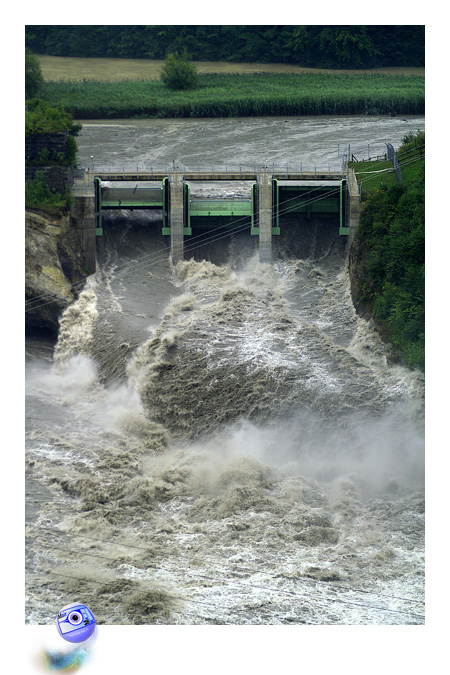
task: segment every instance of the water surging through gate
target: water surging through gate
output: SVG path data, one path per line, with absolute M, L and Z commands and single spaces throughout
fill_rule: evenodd
M 38 552 L 30 578 L 29 617 L 47 618 L 42 590 L 32 584 L 40 575 L 42 554 L 57 574 L 50 594 L 55 605 L 75 588 L 107 623 L 421 623 L 421 608 L 399 597 L 421 600 L 423 553 L 423 446 L 421 384 L 417 376 L 387 362 L 388 351 L 370 325 L 356 316 L 351 302 L 343 242 L 326 226 L 315 221 L 289 241 L 280 237 L 273 266 L 260 264 L 245 235 L 236 235 L 193 251 L 193 256 L 172 269 L 167 257 L 153 253 L 166 247 L 153 225 L 111 220 L 99 272 L 64 316 L 52 366 L 33 366 L 27 389 L 37 414 L 49 402 L 55 416 L 35 424 L 28 437 L 30 467 L 54 495 L 30 530 Z M 381 611 L 378 602 L 366 601 L 355 611 L 357 589 L 392 596 Z M 344 587 L 339 604 L 332 602 L 333 583 Z M 76 562 L 70 554 L 69 534 L 80 555 Z M 68 411 L 63 425 L 57 411 Z

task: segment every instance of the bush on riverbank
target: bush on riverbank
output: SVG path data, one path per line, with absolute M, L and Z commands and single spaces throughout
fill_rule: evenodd
M 356 302 L 372 315 L 385 338 L 393 344 L 396 356 L 408 366 L 424 370 L 425 365 L 425 136 L 423 132 L 415 137 L 407 136 L 397 154 L 401 165 L 411 170 L 402 170 L 402 183 L 381 187 L 363 205 L 360 222 L 351 253 L 353 269 L 358 269 L 358 280 L 356 286 Z
M 196 88 L 198 85 L 198 74 L 194 65 L 189 58 L 186 50 L 182 55 L 171 53 L 167 55 L 160 77 L 161 81 L 171 90 L 187 90 Z
M 43 211 L 52 215 L 58 215 L 67 213 L 70 208 L 71 200 L 70 188 L 67 185 L 63 191 L 52 188 L 44 171 L 38 171 L 33 180 L 25 182 L 25 206 L 29 209 L 35 209 Z
M 148 117 L 157 118 L 276 116 L 367 114 L 424 114 L 424 78 L 417 76 L 395 76 L 372 74 L 349 75 L 324 73 L 281 74 L 258 73 L 245 75 L 227 74 L 199 74 L 199 86 L 194 90 L 171 91 L 159 81 L 99 82 L 95 81 L 71 82 L 44 82 L 43 97 L 52 105 L 62 104 L 77 119 Z
M 25 135 L 29 136 L 37 134 L 45 135 L 59 133 L 65 133 L 76 136 L 81 129 L 81 125 L 74 123 L 72 115 L 67 110 L 61 102 L 55 104 L 38 98 L 26 100 L 25 127 Z

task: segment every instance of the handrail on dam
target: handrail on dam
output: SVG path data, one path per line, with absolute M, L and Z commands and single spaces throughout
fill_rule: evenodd
M 214 181 L 231 180 L 257 180 L 261 175 L 268 173 L 278 180 L 301 180 L 305 179 L 318 180 L 339 180 L 345 176 L 345 170 L 331 170 L 331 166 L 318 168 L 316 166 L 304 169 L 302 163 L 282 166 L 248 165 L 230 166 L 192 167 L 169 165 L 158 167 L 139 167 L 138 165 L 117 167 L 89 165 L 85 170 L 87 180 L 97 177 L 105 181 L 159 181 L 166 177 L 176 173 L 183 176 L 185 180 Z

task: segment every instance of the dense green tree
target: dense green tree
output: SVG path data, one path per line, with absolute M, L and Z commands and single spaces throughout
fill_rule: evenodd
M 324 59 L 328 59 L 339 67 L 348 68 L 358 68 L 371 67 L 376 61 L 378 55 L 378 51 L 369 35 L 365 26 L 328 26 L 320 33 L 320 50 Z
M 27 47 L 25 50 L 25 98 L 27 99 L 37 97 L 41 90 L 43 83 L 43 78 L 39 62 L 35 54 L 33 54 Z
M 25 116 L 25 135 L 41 134 L 62 133 L 66 132 L 73 136 L 77 136 L 81 128 L 80 123 L 74 123 L 72 115 L 66 111 L 61 104 L 54 106 L 40 99 L 30 99 L 27 103 L 27 110 Z
M 371 37 L 379 53 L 377 60 L 379 66 L 421 66 L 423 67 L 425 63 L 425 26 L 421 25 L 410 25 L 400 26 L 396 25 L 380 26 L 366 26 L 368 35 Z
M 178 90 L 194 89 L 198 84 L 198 75 L 195 67 L 185 50 L 180 56 L 178 53 L 169 53 L 165 61 L 161 74 L 160 79 L 169 89 Z

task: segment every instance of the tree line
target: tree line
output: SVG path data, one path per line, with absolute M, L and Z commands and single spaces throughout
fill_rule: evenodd
M 165 59 L 169 53 L 187 52 L 194 61 L 209 61 L 285 63 L 306 67 L 329 68 L 365 68 L 406 66 L 423 68 L 425 60 L 425 29 L 424 25 L 314 26 L 276 26 L 264 25 L 246 26 L 232 25 L 228 26 L 216 25 L 133 26 L 125 25 L 101 26 L 36 25 L 25 27 L 26 46 L 35 53 L 58 56 Z

